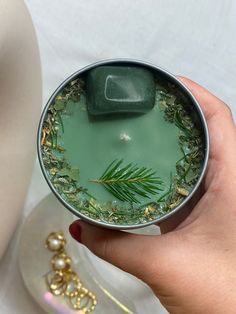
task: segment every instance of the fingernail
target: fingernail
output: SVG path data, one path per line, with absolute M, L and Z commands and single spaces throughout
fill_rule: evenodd
M 73 223 L 69 226 L 69 231 L 72 237 L 77 241 L 81 243 L 82 243 L 81 239 L 81 235 L 82 231 L 81 227 L 77 221 Z

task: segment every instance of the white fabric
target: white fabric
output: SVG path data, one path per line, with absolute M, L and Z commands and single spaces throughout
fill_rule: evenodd
M 235 40 L 236 18 L 236 2 L 232 0 L 181 0 L 177 1 L 171 0 L 119 0 L 99 0 L 95 1 L 87 0 L 26 0 L 34 22 L 38 36 L 42 59 L 44 91 L 44 103 L 62 80 L 76 70 L 88 64 L 101 59 L 121 57 L 136 58 L 157 64 L 173 73 L 187 76 L 205 86 L 231 106 L 236 118 L 236 90 L 235 86 L 236 70 L 236 47 Z M 21 314 L 43 313 L 29 297 L 23 287 L 17 266 L 17 258 L 18 230 L 0 267 L 0 314 Z M 22 220 L 31 210 L 49 191 L 46 183 L 42 177 L 38 162 L 36 162 Z M 149 314 L 154 314 L 151 308 Z

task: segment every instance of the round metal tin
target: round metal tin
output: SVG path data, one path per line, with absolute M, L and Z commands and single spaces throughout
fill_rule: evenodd
M 202 181 L 205 174 L 209 156 L 209 137 L 207 125 L 203 112 L 199 104 L 188 88 L 175 76 L 160 67 L 150 63 L 138 60 L 128 59 L 110 59 L 108 60 L 103 60 L 89 65 L 77 71 L 63 81 L 59 87 L 54 92 L 49 99 L 42 113 L 39 124 L 37 139 L 37 149 L 39 161 L 43 174 L 50 188 L 59 201 L 76 216 L 90 223 L 103 227 L 114 229 L 134 229 L 144 227 L 153 224 L 158 224 L 168 219 L 173 216 L 177 216 L 197 191 Z M 145 67 L 168 79 L 169 81 L 174 83 L 191 101 L 202 125 L 205 148 L 202 170 L 197 182 L 189 195 L 184 200 L 184 201 L 171 211 L 159 218 L 140 224 L 131 225 L 111 224 L 105 222 L 97 221 L 81 213 L 65 201 L 56 190 L 50 181 L 48 177 L 43 163 L 41 149 L 41 140 L 42 126 L 48 109 L 55 97 L 68 83 L 76 78 L 83 73 L 92 69 L 98 66 L 107 65 L 118 65 L 133 65 Z

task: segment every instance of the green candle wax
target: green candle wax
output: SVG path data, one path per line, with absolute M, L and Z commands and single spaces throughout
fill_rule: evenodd
M 79 102 L 73 104 L 70 109 L 70 115 L 63 115 L 64 133 L 61 133 L 65 150 L 65 157 L 69 164 L 80 169 L 80 183 L 83 187 L 87 188 L 94 197 L 102 202 L 111 201 L 115 201 L 121 205 L 121 201 L 116 199 L 101 185 L 90 182 L 90 180 L 99 178 L 110 163 L 116 159 L 123 159 L 127 165 L 132 162 L 140 166 L 145 166 L 153 169 L 156 173 L 164 182 L 163 189 L 169 189 L 170 173 L 175 171 L 175 162 L 182 156 L 177 140 L 178 128 L 174 125 L 167 123 L 163 118 L 163 114 L 158 107 L 144 115 L 124 116 L 117 117 L 106 116 L 101 118 L 91 119 L 87 113 L 85 107 L 86 99 L 82 96 Z M 141 203 L 146 203 L 150 201 L 139 196 L 138 199 Z M 158 194 L 151 199 L 157 200 Z

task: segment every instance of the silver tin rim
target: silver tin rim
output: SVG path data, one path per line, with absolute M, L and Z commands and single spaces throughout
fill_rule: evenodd
M 188 203 L 199 187 L 205 174 L 209 157 L 209 134 L 207 124 L 202 110 L 196 99 L 188 88 L 177 78 L 172 74 L 158 66 L 151 63 L 134 59 L 121 58 L 117 59 L 112 59 L 102 60 L 91 64 L 75 72 L 63 81 L 54 92 L 49 99 L 41 115 L 37 136 L 37 150 L 40 166 L 43 174 L 50 188 L 59 201 L 76 216 L 92 224 L 111 229 L 124 230 L 140 228 L 154 224 L 158 224 L 172 216 L 178 212 Z M 128 64 L 144 66 L 165 76 L 171 81 L 175 83 L 189 98 L 194 106 L 202 125 L 204 134 L 205 146 L 205 154 L 201 174 L 196 184 L 190 194 L 185 198 L 183 202 L 170 212 L 167 213 L 161 217 L 148 222 L 131 225 L 123 225 L 109 224 L 105 222 L 97 221 L 83 214 L 76 210 L 69 204 L 63 200 L 52 184 L 47 175 L 42 158 L 41 147 L 41 138 L 42 126 L 48 109 L 55 97 L 68 83 L 79 75 L 95 67 L 110 64 Z

